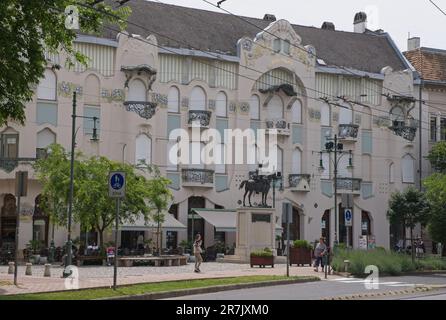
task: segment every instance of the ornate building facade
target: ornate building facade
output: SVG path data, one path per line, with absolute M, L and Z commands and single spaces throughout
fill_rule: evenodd
M 412 70 L 387 33 L 368 31 L 364 15 L 355 17 L 355 32 L 336 31 L 333 24 L 325 22 L 322 28 L 304 27 L 266 15 L 264 19 L 240 18 L 229 15 L 143 1 L 132 1 L 133 13 L 126 33 L 116 34 L 114 29 L 106 29 L 102 37 L 78 36 L 75 48 L 90 58 L 88 68 L 77 63 L 72 70 L 50 68 L 56 64 L 64 66 L 64 55 L 48 55 L 48 67 L 32 101 L 27 106 L 25 127 L 13 122 L 1 128 L 0 195 L 1 218 L 0 240 L 3 245 L 13 242 L 14 217 L 13 202 L 15 171 L 29 171 L 29 193 L 22 201 L 20 236 L 20 248 L 33 238 L 48 243 L 53 237 L 57 246 L 63 245 L 67 231 L 59 226 L 53 233 L 51 223 L 37 206 L 41 188 L 30 165 L 34 158 L 43 156 L 49 144 L 56 142 L 69 149 L 71 142 L 72 93 L 77 92 L 78 115 L 97 119 L 99 141 L 91 141 L 95 122 L 81 118 L 76 138 L 77 148 L 88 155 L 98 155 L 137 165 L 142 162 L 159 166 L 163 174 L 170 179 L 174 200 L 169 210 L 170 215 L 163 230 L 163 247 L 175 247 L 198 231 L 204 236 L 205 248 L 219 240 L 230 246 L 235 242 L 235 230 L 224 229 L 214 217 L 224 215 L 237 207 L 242 199 L 241 183 L 258 168 L 257 164 L 200 164 L 177 165 L 168 159 L 177 141 L 169 138 L 171 132 L 178 128 L 191 131 L 191 123 L 199 123 L 202 131 L 213 128 L 222 132 L 226 129 L 277 129 L 278 151 L 276 172 L 281 176 L 269 194 L 268 204 L 276 203 L 277 236 L 282 236 L 281 210 L 283 201 L 292 202 L 294 210 L 290 238 L 313 241 L 323 235 L 334 243 L 337 220 L 339 241 L 358 248 L 362 235 L 383 248 L 391 245 L 391 231 L 386 215 L 390 193 L 415 183 L 416 159 L 414 140 L 417 131 L 412 124 L 415 92 Z M 338 159 L 337 185 L 338 203 L 334 203 L 334 155 L 324 152 L 328 139 L 336 134 L 348 155 Z M 121 245 L 131 248 L 140 234 L 149 239 L 152 233 L 141 226 L 124 225 L 120 235 Z M 353 208 L 353 226 L 347 229 L 344 219 L 345 206 Z M 191 141 L 191 156 L 206 147 L 206 141 Z M 94 239 L 94 232 L 84 236 L 81 226 L 76 226 L 75 234 Z M 191 209 L 207 209 L 207 215 L 200 216 Z M 252 202 L 260 203 L 259 197 Z

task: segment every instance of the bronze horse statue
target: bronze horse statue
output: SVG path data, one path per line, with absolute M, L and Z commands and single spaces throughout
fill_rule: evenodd
M 251 201 L 251 197 L 254 191 L 256 194 L 261 193 L 262 195 L 261 207 L 268 207 L 267 202 L 267 198 L 269 191 L 271 187 L 271 183 L 273 175 L 268 176 L 257 176 L 252 179 L 243 181 L 241 184 L 239 189 L 245 188 L 245 193 L 243 199 L 243 205 L 245 208 L 245 201 L 247 194 L 248 196 L 249 206 L 252 207 Z

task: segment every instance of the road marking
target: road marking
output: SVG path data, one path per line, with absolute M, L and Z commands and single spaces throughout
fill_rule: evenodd
M 339 283 L 353 284 L 358 283 L 368 283 L 371 281 L 370 280 L 354 278 L 341 278 L 337 279 L 332 279 L 328 281 L 333 281 Z M 415 284 L 406 283 L 402 282 L 378 282 L 375 284 L 380 285 L 394 287 L 415 287 Z

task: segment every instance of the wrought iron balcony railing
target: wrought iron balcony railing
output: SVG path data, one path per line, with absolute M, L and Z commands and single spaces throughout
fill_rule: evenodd
M 20 165 L 18 164 L 28 164 L 28 165 L 36 161 L 38 159 L 34 158 L 0 158 L 0 169 L 8 173 L 12 172 L 15 169 Z
M 358 125 L 348 124 L 340 124 L 339 127 L 339 137 L 340 139 L 355 140 L 358 138 L 359 127 Z
M 189 117 L 188 122 L 189 126 L 193 126 L 193 125 L 201 127 L 209 127 L 211 117 L 212 113 L 211 111 L 197 110 L 190 110 L 189 113 Z
M 127 111 L 136 113 L 141 117 L 148 120 L 150 119 L 155 115 L 156 111 L 157 104 L 152 102 L 140 101 L 125 101 L 124 105 Z
M 337 187 L 338 193 L 360 193 L 361 189 L 361 187 L 362 179 L 352 178 L 337 178 Z
M 182 169 L 182 180 L 183 186 L 194 186 L 213 187 L 214 183 L 214 170 L 200 169 Z
M 288 176 L 289 186 L 292 190 L 299 191 L 309 192 L 310 190 L 310 186 L 309 186 L 311 178 L 311 175 L 307 174 L 291 174 Z
M 277 130 L 277 134 L 282 135 L 290 135 L 290 132 L 288 124 L 285 119 L 267 119 L 266 122 L 266 128 L 268 131 L 271 130 Z

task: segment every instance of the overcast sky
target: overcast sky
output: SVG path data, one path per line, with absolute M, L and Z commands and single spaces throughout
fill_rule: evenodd
M 356 12 L 365 11 L 369 16 L 369 30 L 382 29 L 390 34 L 401 50 L 406 51 L 408 34 L 421 37 L 421 46 L 446 49 L 446 37 L 444 33 L 446 26 L 446 17 L 427 0 L 309 0 L 227 0 L 221 6 L 234 14 L 253 17 L 262 18 L 266 12 L 276 15 L 277 19 L 283 18 L 295 24 L 320 27 L 324 21 L 330 21 L 334 23 L 337 30 L 353 31 L 353 19 Z M 221 10 L 210 5 L 201 0 L 159 0 L 161 2 L 221 12 Z M 446 0 L 433 0 L 437 5 L 446 11 Z M 208 0 L 216 5 L 219 0 Z

